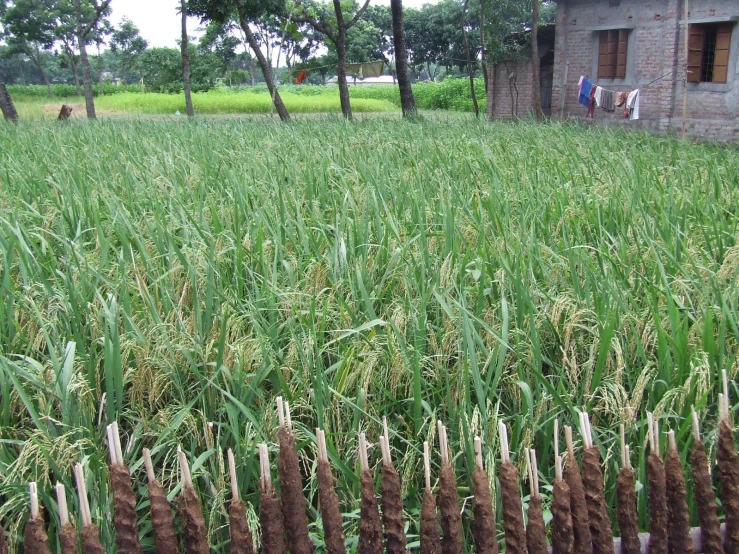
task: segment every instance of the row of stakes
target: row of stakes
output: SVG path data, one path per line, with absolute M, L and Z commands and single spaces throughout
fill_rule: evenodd
M 690 529 L 684 477 L 673 430 L 667 433 L 668 450 L 664 461 L 659 452 L 659 422 L 648 414 L 647 485 L 650 532 L 640 535 L 637 521 L 635 476 L 621 424 L 621 460 L 617 483 L 617 521 L 621 537 L 614 539 L 605 497 L 599 449 L 594 446 L 588 414 L 581 412 L 579 426 L 583 444 L 582 469 L 578 464 L 573 446 L 572 428 L 565 426 L 566 464 L 559 452 L 559 428 L 555 420 L 555 475 L 551 505 L 551 548 L 548 544 L 539 487 L 536 451 L 525 450 L 526 466 L 530 492 L 526 525 L 520 493 L 518 468 L 511 462 L 506 425 L 499 423 L 501 454 L 499 477 L 506 554 L 694 554 L 739 554 L 739 460 L 729 417 L 728 380 L 723 371 L 723 392 L 719 394 L 719 426 L 717 464 L 725 522 L 720 526 L 707 455 L 700 433 L 697 413 L 692 412 L 694 443 L 690 458 L 694 494 L 700 527 Z M 277 397 L 280 499 L 272 482 L 267 444 L 260 444 L 259 520 L 261 529 L 261 551 L 265 554 L 313 554 L 315 548 L 309 536 L 307 509 L 288 403 Z M 386 419 L 379 444 L 382 455 L 381 512 L 369 463 L 365 435 L 360 433 L 358 454 L 361 471 L 361 497 L 358 554 L 403 554 L 407 551 L 400 478 L 392 463 Z M 432 491 L 429 445 L 424 441 L 425 484 L 420 517 L 420 553 L 425 554 L 462 554 L 465 548 L 459 499 L 445 425 L 438 423 L 441 464 L 437 498 Z M 124 463 L 118 426 L 115 422 L 107 427 L 117 554 L 141 554 L 136 508 L 129 470 Z M 77 463 L 74 472 L 79 500 L 81 528 L 78 534 L 69 516 L 64 485 L 55 485 L 60 524 L 59 541 L 61 554 L 77 554 L 79 545 L 85 554 L 105 553 L 90 512 L 83 467 Z M 495 515 L 488 476 L 484 470 L 480 437 L 474 438 L 475 468 L 472 476 L 474 499 L 472 530 L 474 551 L 481 554 L 498 554 Z M 346 554 L 339 501 L 336 493 L 323 430 L 317 429 L 317 475 L 326 553 Z M 194 488 L 186 455 L 178 448 L 183 490 L 175 503 L 182 523 L 182 549 L 187 554 L 209 554 L 209 547 L 201 503 Z M 143 449 L 156 554 L 180 553 L 172 510 L 163 487 L 156 478 L 149 450 Z M 254 554 L 254 541 L 246 520 L 246 506 L 239 496 L 234 455 L 229 448 L 228 457 L 232 497 L 229 514 L 232 554 Z M 30 484 L 30 516 L 24 532 L 24 553 L 49 554 L 51 550 L 35 483 Z M 0 554 L 7 554 L 8 546 L 4 532 L 0 527 Z

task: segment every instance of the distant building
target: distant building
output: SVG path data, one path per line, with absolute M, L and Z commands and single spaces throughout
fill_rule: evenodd
M 685 40 L 686 24 L 684 17 L 685 0 L 558 0 L 552 53 L 550 30 L 540 34 L 539 43 L 542 81 L 542 108 L 553 116 L 583 119 L 587 109 L 578 103 L 578 83 L 581 76 L 586 76 L 597 85 L 617 93 L 640 89 L 640 119 L 636 121 L 624 118 L 622 109 L 610 113 L 596 107 L 595 124 L 641 127 L 658 132 L 678 131 L 682 128 L 684 91 L 687 97 L 686 131 L 690 137 L 739 142 L 739 126 L 737 115 L 739 103 L 739 3 L 735 0 L 689 0 L 687 57 Z M 531 72 L 529 60 L 510 64 L 498 64 L 491 76 L 494 81 L 493 113 L 498 116 L 525 115 L 531 112 Z

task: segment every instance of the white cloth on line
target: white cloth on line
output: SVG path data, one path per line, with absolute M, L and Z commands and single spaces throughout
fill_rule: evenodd
M 626 107 L 630 110 L 630 120 L 639 120 L 639 103 L 640 89 L 635 89 L 629 93 L 626 103 Z
M 602 99 L 603 88 L 599 86 L 596 86 L 594 99 L 596 104 L 596 106 L 601 107 Z

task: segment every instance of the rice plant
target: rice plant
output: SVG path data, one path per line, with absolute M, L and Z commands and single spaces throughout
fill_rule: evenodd
M 173 498 L 180 490 L 176 446 L 186 452 L 203 503 L 211 548 L 228 552 L 226 448 L 233 449 L 250 523 L 255 520 L 258 442 L 276 443 L 275 395 L 290 400 L 316 542 L 322 534 L 317 508 L 315 426 L 323 426 L 339 489 L 347 536 L 353 538 L 359 509 L 358 432 L 377 444 L 382 416 L 389 417 L 392 456 L 403 482 L 410 546 L 416 541 L 423 480 L 422 441 L 434 441 L 437 418 L 446 422 L 460 496 L 468 496 L 474 465 L 472 437 L 481 436 L 486 462 L 500 456 L 496 437 L 499 420 L 510 428 L 511 460 L 522 469 L 524 448 L 535 447 L 541 459 L 551 459 L 553 420 L 570 421 L 582 407 L 592 415 L 595 442 L 603 457 L 607 501 L 614 506 L 620 422 L 633 445 L 646 442 L 645 410 L 651 411 L 685 443 L 689 442 L 691 406 L 700 411 L 709 458 L 715 457 L 717 385 L 722 368 L 737 377 L 739 155 L 735 149 L 563 124 L 489 124 L 457 119 L 408 123 L 379 117 L 347 123 L 336 118 L 318 118 L 279 125 L 271 121 L 203 118 L 193 121 L 133 120 L 3 125 L 0 135 L 0 520 L 15 539 L 27 520 L 27 482 L 37 480 L 42 504 L 55 507 L 52 485 L 59 480 L 73 490 L 72 466 L 81 460 L 87 469 L 91 512 L 106 548 L 113 548 L 105 426 L 118 419 L 138 498 L 147 498 L 142 448 L 150 448 L 158 477 Z M 137 507 L 144 550 L 152 549 L 147 500 Z M 538 468 L 546 509 L 554 467 Z M 637 480 L 644 483 L 646 457 L 635 449 L 632 461 Z M 647 498 L 639 492 L 639 517 L 644 528 Z M 60 524 L 51 509 L 51 530 Z

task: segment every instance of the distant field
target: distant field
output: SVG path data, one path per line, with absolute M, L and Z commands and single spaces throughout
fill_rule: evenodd
M 172 114 L 185 112 L 184 95 L 178 94 L 140 93 L 135 86 L 124 90 L 108 86 L 105 95 L 96 97 L 96 106 L 101 113 L 120 114 Z M 196 112 L 203 114 L 261 114 L 270 112 L 271 98 L 264 84 L 256 87 L 224 88 L 193 94 L 193 101 Z M 74 88 L 66 85 L 54 86 L 55 96 L 49 97 L 44 86 L 11 86 L 10 90 L 17 103 L 21 117 L 36 119 L 55 115 L 62 103 L 75 104 L 75 117 L 84 114 L 84 98 L 74 96 Z M 418 108 L 422 110 L 435 110 L 472 112 L 473 108 L 468 80 L 451 78 L 438 83 L 418 83 L 413 86 Z M 308 86 L 284 85 L 278 89 L 290 113 L 341 113 L 338 88 L 334 86 Z M 357 113 L 399 113 L 400 101 L 397 86 L 383 85 L 349 87 L 353 111 Z M 484 107 L 484 85 L 479 78 L 476 82 L 476 94 L 480 105 Z
M 113 551 L 104 425 L 119 420 L 137 492 L 140 530 L 150 538 L 141 448 L 151 448 L 158 477 L 171 494 L 178 492 L 177 446 L 186 453 L 202 500 L 212 552 L 228 553 L 226 448 L 236 450 L 239 482 L 253 523 L 259 471 L 254 444 L 267 441 L 274 460 L 275 396 L 281 393 L 292 405 L 314 538 L 320 544 L 312 433 L 317 425 L 326 428 L 348 538 L 356 536 L 358 487 L 356 471 L 357 431 L 366 431 L 373 445 L 381 432 L 381 417 L 388 416 L 394 460 L 402 476 L 410 543 L 417 539 L 418 492 L 423 482 L 422 440 L 436 444 L 433 473 L 438 471 L 437 417 L 447 423 L 460 497 L 469 496 L 473 436 L 482 436 L 486 468 L 492 472 L 499 457 L 498 422 L 508 425 L 513 460 L 523 469 L 523 448 L 536 448 L 546 510 L 551 488 L 554 420 L 571 425 L 580 409 L 588 410 L 602 458 L 608 506 L 615 507 L 615 482 L 620 458 L 619 423 L 624 423 L 638 481 L 645 483 L 645 412 L 649 410 L 689 446 L 691 408 L 699 410 L 710 458 L 715 456 L 716 402 L 720 370 L 739 373 L 739 150 L 646 135 L 556 123 L 482 123 L 467 117 L 410 122 L 371 116 L 349 124 L 336 117 L 314 117 L 283 124 L 261 118 L 148 118 L 0 124 L 0 519 L 16 540 L 29 506 L 26 483 L 37 479 L 44 503 L 53 506 L 52 484 L 59 480 L 73 492 L 71 465 L 82 459 L 88 468 L 91 509 L 108 553 Z M 132 94 L 98 99 L 100 109 L 173 113 L 182 98 Z M 267 106 L 257 95 L 196 96 L 196 110 L 236 110 L 243 104 Z M 299 105 L 328 108 L 321 96 L 285 98 Z M 390 109 L 389 100 L 355 101 L 354 108 Z M 648 526 L 644 487 L 638 493 L 640 526 Z M 472 502 L 465 502 L 464 522 L 471 520 Z M 371 464 L 378 467 L 378 448 L 371 449 Z M 732 407 L 739 396 L 731 383 Z

